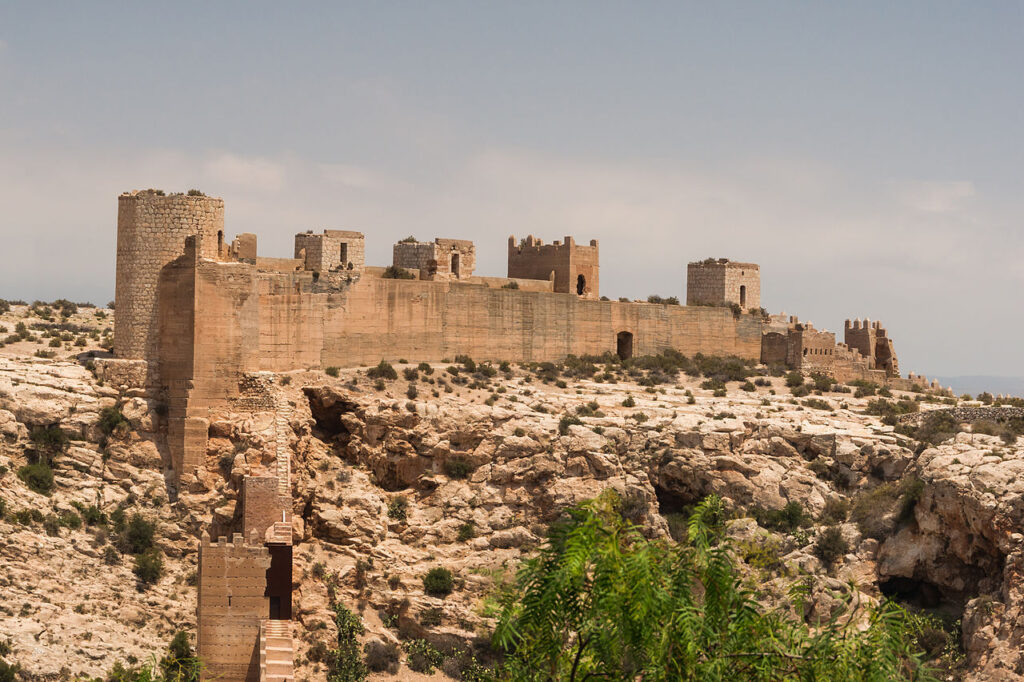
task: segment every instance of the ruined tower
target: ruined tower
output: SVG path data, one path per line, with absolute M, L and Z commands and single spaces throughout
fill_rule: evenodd
M 508 278 L 549 280 L 553 275 L 555 292 L 576 294 L 579 298 L 599 299 L 599 248 L 597 240 L 591 240 L 588 246 L 577 245 L 573 237 L 567 235 L 562 242 L 556 241 L 551 244 L 546 244 L 530 235 L 518 244 L 514 236 L 509 236 L 508 251 Z
M 892 340 L 888 338 L 887 331 L 879 322 L 872 322 L 866 318 L 862 321 L 858 319 L 852 321 L 846 319 L 844 341 L 849 348 L 857 351 L 867 359 L 871 369 L 884 370 L 887 376 L 899 376 L 898 361 Z
M 735 303 L 745 310 L 760 308 L 760 274 L 758 264 L 734 262 L 724 258 L 716 259 L 709 258 L 703 261 L 689 263 L 687 270 L 687 290 L 686 305 L 726 306 Z
M 471 277 L 475 269 L 475 246 L 472 241 L 464 240 L 436 238 L 433 242 L 422 242 L 403 240 L 393 245 L 393 265 L 407 269 L 419 270 L 420 279 L 465 279 Z
M 337 230 L 324 230 L 322 234 L 316 234 L 311 231 L 295 234 L 294 257 L 303 261 L 305 270 L 324 273 L 331 272 L 346 272 L 354 276 L 363 273 L 365 261 L 365 237 L 361 232 Z
M 165 195 L 157 190 L 131 191 L 120 195 L 118 209 L 115 308 L 114 354 L 117 358 L 144 360 L 150 363 L 149 372 L 155 371 L 157 355 L 158 302 L 157 289 L 161 269 L 184 253 L 186 237 L 195 236 L 201 257 L 216 259 L 226 252 L 224 240 L 224 201 L 218 198 L 180 194 Z

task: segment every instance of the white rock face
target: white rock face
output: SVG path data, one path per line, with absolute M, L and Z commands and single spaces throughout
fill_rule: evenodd
M 963 621 L 969 680 L 1018 679 L 1024 640 L 1022 529 L 1024 525 L 1024 452 L 995 438 L 965 434 L 915 456 L 913 443 L 861 412 L 866 400 L 826 394 L 833 412 L 793 405 L 780 380 L 751 394 L 739 390 L 717 399 L 690 377 L 653 394 L 636 385 L 573 381 L 563 390 L 518 371 L 512 379 L 497 378 L 486 391 L 459 387 L 431 398 L 432 385 L 420 380 L 417 403 L 407 408 L 406 381 L 391 382 L 383 393 L 372 389 L 362 373 L 355 391 L 343 385 L 358 373 L 351 369 L 335 380 L 318 373 L 294 373 L 282 390 L 295 407 L 287 437 L 292 453 L 295 607 L 304 659 L 311 641 L 331 637 L 328 586 L 351 608 L 361 607 L 368 638 L 393 641 L 398 634 L 464 643 L 493 624 L 484 600 L 538 545 L 565 509 L 614 488 L 622 498 L 622 512 L 652 537 L 672 541 L 689 507 L 712 492 L 724 498 L 734 517 L 727 528 L 747 572 L 762 587 L 767 606 L 790 607 L 787 595 L 795 575 L 809 575 L 809 595 L 803 615 L 810 623 L 831 618 L 846 597 L 869 604 L 880 597 L 879 584 L 899 580 L 943 601 L 968 600 Z M 178 495 L 169 487 L 157 400 L 140 396 L 123 397 L 97 384 L 87 370 L 71 362 L 0 356 L 0 493 L 7 511 L 0 523 L 0 575 L 8 612 L 0 614 L 0 633 L 12 639 L 15 660 L 35 676 L 104 675 L 117 657 L 158 655 L 176 629 L 194 631 L 196 538 L 202 529 L 229 534 L 238 515 L 242 476 L 273 474 L 276 433 L 273 413 L 211 414 L 206 462 Z M 72 513 L 73 503 L 112 515 L 119 507 L 155 521 L 167 573 L 154 587 L 138 589 L 129 558 L 114 549 L 111 528 L 50 526 L 30 517 Z M 50 497 L 31 492 L 15 473 L 29 458 L 31 429 L 55 424 L 72 438 L 67 450 L 54 456 L 55 489 Z M 849 550 L 829 568 L 814 553 L 814 539 L 835 522 Z M 456 574 L 458 589 L 443 600 L 423 594 L 422 576 L 437 565 Z M 808 521 L 804 528 L 761 528 L 755 520 L 795 502 Z M 100 409 L 116 404 L 131 425 L 124 433 L 104 437 L 97 425 Z M 916 501 L 901 519 L 899 485 L 912 477 L 922 481 Z M 601 413 L 560 427 L 560 419 L 593 401 Z M 845 501 L 877 523 L 874 530 L 837 512 Z M 426 609 L 440 609 L 441 626 L 421 625 Z M 303 678 L 322 679 L 322 670 L 308 664 L 298 671 Z M 404 666 L 396 679 L 414 679 Z

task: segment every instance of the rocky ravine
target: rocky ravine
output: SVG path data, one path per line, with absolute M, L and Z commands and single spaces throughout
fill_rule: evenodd
M 316 642 L 330 643 L 334 635 L 327 590 L 363 616 L 369 639 L 425 638 L 437 647 L 470 646 L 485 660 L 495 592 L 565 507 L 614 487 L 625 500 L 624 510 L 653 536 L 669 536 L 680 513 L 710 492 L 722 495 L 736 512 L 729 530 L 767 602 L 785 605 L 788 585 L 803 580 L 812 594 L 804 615 L 810 620 L 830 617 L 846 596 L 871 601 L 886 593 L 963 618 L 964 663 L 952 674 L 974 680 L 1020 679 L 1022 671 L 1021 523 L 1024 452 L 993 437 L 965 433 L 915 455 L 914 444 L 861 412 L 867 399 L 825 393 L 831 411 L 794 404 L 780 379 L 747 393 L 730 384 L 727 396 L 715 397 L 691 377 L 649 392 L 634 383 L 571 381 L 561 389 L 520 368 L 490 379 L 486 390 L 459 385 L 440 391 L 445 364 L 420 377 L 414 399 L 404 378 L 375 387 L 362 370 L 343 370 L 338 377 L 303 371 L 273 379 L 292 404 L 293 488 L 296 533 L 294 595 L 302 677 L 324 679 Z M 11 638 L 12 655 L 31 679 L 102 675 L 116 661 L 145 660 L 163 648 L 177 629 L 194 629 L 196 540 L 202 528 L 229 529 L 240 477 L 270 464 L 273 438 L 272 414 L 225 414 L 212 424 L 207 468 L 176 492 L 165 481 L 158 404 L 102 386 L 77 362 L 29 357 L 8 347 L 0 358 L 0 494 L 7 510 L 0 524 L 0 637 Z M 165 575 L 152 587 L 137 583 L 128 555 L 108 564 L 111 532 L 101 526 L 57 527 L 53 535 L 24 512 L 69 515 L 73 502 L 97 506 L 109 516 L 118 506 L 157 521 L 157 543 L 165 558 Z M 58 424 L 72 442 L 55 460 L 56 490 L 48 496 L 31 492 L 16 474 L 33 448 L 31 430 Z M 787 532 L 762 528 L 750 516 L 754 507 L 777 511 L 789 502 L 798 502 L 811 521 Z M 813 542 L 825 523 L 838 522 L 850 552 L 828 567 L 815 556 Z M 422 576 L 438 564 L 457 574 L 456 590 L 443 600 L 423 594 Z M 98 423 L 101 408 L 118 405 L 131 425 L 105 437 Z M 578 424 L 559 424 L 563 416 L 582 410 Z M 852 503 L 853 519 L 844 521 L 843 501 Z M 416 679 L 403 663 L 398 675 Z

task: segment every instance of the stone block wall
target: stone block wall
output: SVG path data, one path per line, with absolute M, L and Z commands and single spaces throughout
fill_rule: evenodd
M 221 682 L 242 682 L 259 679 L 258 651 L 260 620 L 268 617 L 270 608 L 267 595 L 267 572 L 271 565 L 270 551 L 256 540 L 244 542 L 242 535 L 236 533 L 230 543 L 223 537 L 213 544 L 204 531 L 199 548 L 197 622 L 197 655 L 204 662 L 200 679 Z
M 118 358 L 146 360 L 155 369 L 157 361 L 157 321 L 158 315 L 157 288 L 161 269 L 183 254 L 186 237 L 196 237 L 200 255 L 217 259 L 223 241 L 224 219 L 224 204 L 222 199 L 178 194 L 163 196 L 152 190 L 124 193 L 119 198 L 118 209 L 114 352 Z
M 755 264 L 734 262 L 724 259 L 710 259 L 703 261 L 689 263 L 687 269 L 687 305 L 725 306 L 735 303 L 747 310 L 761 308 L 759 266 Z

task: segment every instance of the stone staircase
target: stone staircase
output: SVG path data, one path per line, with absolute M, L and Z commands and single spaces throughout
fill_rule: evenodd
M 292 408 L 288 401 L 279 395 L 275 395 L 275 406 L 276 414 L 275 418 L 276 448 L 276 473 L 278 478 L 279 494 L 290 499 L 291 494 L 290 487 L 290 450 L 289 445 L 290 421 L 292 414 Z
M 275 620 L 262 620 L 260 624 L 260 682 L 281 682 L 294 680 L 294 648 L 291 627 L 291 621 Z

